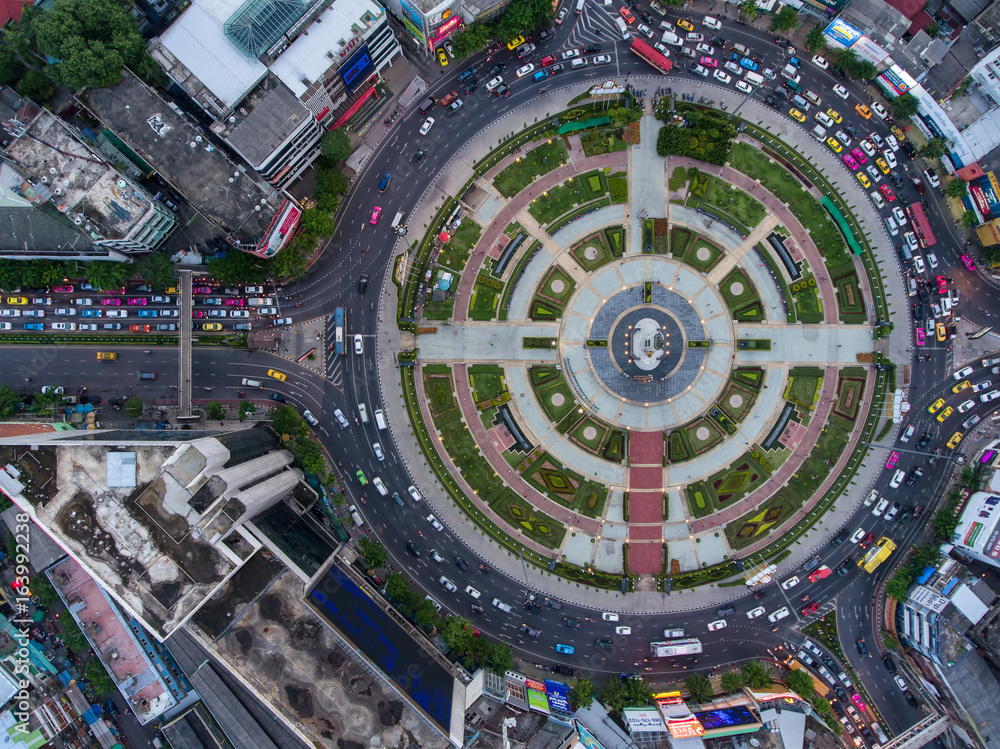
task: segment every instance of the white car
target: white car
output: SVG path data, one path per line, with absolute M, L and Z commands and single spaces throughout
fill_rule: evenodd
M 420 493 L 414 485 L 410 485 L 407 490 L 411 497 L 416 501 L 421 501 L 422 497 Z
M 868 507 L 872 505 L 879 496 L 877 490 L 872 489 L 864 501 L 864 506 Z
M 959 413 L 965 413 L 972 409 L 975 405 L 972 399 L 966 401 L 959 405 L 957 409 Z
M 907 217 L 905 211 L 899 206 L 895 206 L 892 210 L 892 214 L 896 221 L 900 226 L 904 226 L 907 222 Z
M 698 52 L 708 56 L 714 56 L 715 52 L 714 47 L 705 43 L 701 43 L 697 45 L 696 49 Z
M 615 629 L 616 634 L 627 636 L 631 635 L 631 627 L 623 625 L 618 625 Z
M 740 67 L 735 61 L 730 60 L 725 63 L 724 68 L 737 75 L 739 75 L 741 71 Z
M 864 537 L 866 532 L 863 527 L 859 527 L 852 535 L 850 539 L 851 543 L 856 544 L 860 542 Z
M 381 496 L 387 496 L 388 492 L 384 482 L 377 476 L 373 478 L 372 483 L 375 487 Z
M 937 269 L 939 262 L 935 254 L 933 253 L 928 253 L 926 256 L 927 261 L 931 270 Z
M 602 621 L 615 622 L 619 621 L 619 616 L 617 613 L 609 612 L 603 612 L 602 615 Z
M 2 309 L 0 312 L 0 316 L 7 317 L 20 317 L 22 312 L 18 309 Z
M 822 56 L 817 55 L 812 58 L 812 62 L 820 69 L 825 70 L 829 68 L 829 63 Z
M 119 318 L 124 318 L 128 317 L 128 311 L 116 309 L 106 310 L 105 315 L 106 317 Z
M 904 444 L 908 442 L 915 432 L 916 426 L 915 425 L 909 425 L 900 438 L 900 442 Z
M 1000 390 L 995 390 L 988 393 L 981 394 L 979 397 L 980 401 L 984 403 L 990 402 L 1000 397 Z
M 384 454 L 380 444 L 376 442 L 372 444 L 373 451 L 378 461 L 383 462 L 384 460 Z
M 657 42 L 654 44 L 654 48 L 666 57 L 670 57 L 670 53 L 668 47 L 661 42 Z
M 972 385 L 973 392 L 982 392 L 988 390 L 992 385 L 992 380 L 986 380 L 979 383 Z
M 426 519 L 435 529 L 443 532 L 444 528 L 440 521 L 432 514 L 431 514 L 426 517 Z
M 532 62 L 517 69 L 516 74 L 518 78 L 520 78 L 530 74 L 535 70 L 535 66 Z
M 576 48 L 573 48 L 563 51 L 560 56 L 562 60 L 569 60 L 580 56 L 580 49 Z
M 881 172 L 873 165 L 868 165 L 865 169 L 870 178 L 873 183 L 877 183 L 881 182 L 883 178 Z M 895 233 L 892 234 L 895 236 Z
M 921 274 L 925 272 L 925 264 L 923 258 L 919 255 L 914 255 L 913 260 L 914 268 L 917 273 Z M 877 195 L 874 192 L 873 195 Z
M 748 619 L 754 619 L 764 615 L 766 610 L 763 606 L 759 606 L 747 612 Z
M 844 100 L 847 100 L 849 97 L 849 93 L 845 87 L 838 84 L 833 87 L 833 92 L 839 97 Z
M 893 520 L 899 512 L 900 506 L 898 502 L 894 502 L 893 505 L 885 515 L 885 520 L 889 521 Z
M 598 55 L 592 58 L 592 64 L 596 65 L 600 65 L 607 64 L 611 62 L 611 55 Z
M 8 322 L 0 322 L 0 330 L 11 330 L 12 328 L 12 324 Z M 94 326 L 95 331 L 96 330 L 96 326 Z
M 486 90 L 491 93 L 497 88 L 504 83 L 502 76 L 497 76 L 492 79 L 486 84 Z
M 340 409 L 335 409 L 334 414 L 336 419 L 342 428 L 347 428 L 350 424 Z
M 469 595 L 476 600 L 480 600 L 481 594 L 477 589 L 470 585 L 465 588 L 465 592 Z
M 838 140 L 844 145 L 850 147 L 852 141 L 850 137 L 842 130 L 837 130 L 835 135 Z
M 891 150 L 887 149 L 883 151 L 883 155 L 890 168 L 896 168 L 898 165 L 897 159 Z
M 354 347 L 355 353 L 359 355 L 363 353 L 363 339 L 361 334 L 356 334 L 354 337 Z
M 713 74 L 713 77 L 725 84 L 729 84 L 732 80 L 731 76 L 724 72 L 720 70 L 716 69 Z
M 54 313 L 58 316 L 74 316 L 77 314 L 77 310 L 74 308 L 56 308 Z
M 797 576 L 794 576 L 781 583 L 781 587 L 786 590 L 790 589 L 797 585 L 800 581 Z
M 439 582 L 444 589 L 449 593 L 453 593 L 457 592 L 457 586 L 450 580 L 443 576 L 439 578 Z
M 653 38 L 653 31 L 647 26 L 643 24 L 638 24 L 637 27 L 638 32 L 647 38 Z
M 753 94 L 753 88 L 750 84 L 743 80 L 738 80 L 735 85 L 736 89 L 746 94 Z
M 727 624 L 726 620 L 720 619 L 721 620 L 716 620 L 709 623 L 708 626 L 709 631 L 716 631 L 725 628 Z
M 419 131 L 420 135 L 426 135 L 430 131 L 436 120 L 432 117 L 428 117 L 424 122 L 421 127 Z
M 905 472 L 901 469 L 896 471 L 889 485 L 892 489 L 898 488 L 901 484 L 905 476 Z M 885 504 L 885 499 L 880 505 Z
M 872 514 L 877 517 L 881 517 L 889 505 L 889 501 L 886 499 L 882 499 L 876 506 L 872 511 Z
M 61 331 L 76 331 L 76 323 L 56 322 L 58 323 L 52 323 L 51 329 Z
M 781 608 L 768 615 L 768 619 L 772 624 L 782 619 L 787 617 L 790 613 L 787 607 L 781 607 Z
M 866 139 L 864 139 L 859 142 L 859 145 L 868 157 L 875 157 L 876 153 L 876 149 L 872 143 Z
M 888 113 L 886 109 L 878 102 L 871 102 L 870 107 L 871 111 L 876 114 L 879 118 L 884 120 L 888 117 Z
M 909 691 L 905 681 L 899 675 L 895 675 L 893 678 L 898 687 L 904 692 Z
M 955 372 L 952 376 L 955 381 L 960 381 L 971 375 L 974 372 L 973 367 L 967 366 Z
M 932 169 L 928 169 L 925 171 L 925 175 L 930 186 L 935 188 L 940 187 L 940 179 Z

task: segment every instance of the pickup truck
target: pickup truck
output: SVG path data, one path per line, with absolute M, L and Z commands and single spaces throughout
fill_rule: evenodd
M 454 101 L 458 96 L 458 91 L 454 90 L 443 97 L 438 102 L 444 107 L 446 107 Z

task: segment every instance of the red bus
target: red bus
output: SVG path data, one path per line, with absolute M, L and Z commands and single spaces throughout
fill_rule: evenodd
M 673 65 L 672 62 L 644 40 L 636 38 L 632 41 L 631 48 L 632 52 L 664 74 L 669 73 Z
M 915 203 L 910 205 L 906 208 L 906 212 L 911 222 L 915 234 L 921 247 L 928 248 L 936 244 L 936 239 L 921 204 Z

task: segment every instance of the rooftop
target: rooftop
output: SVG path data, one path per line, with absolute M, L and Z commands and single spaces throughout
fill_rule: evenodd
M 85 89 L 78 94 L 78 100 L 131 148 L 184 194 L 195 208 L 213 224 L 238 237 L 258 237 L 265 232 L 282 200 L 272 188 L 257 184 L 255 175 L 240 170 L 226 154 L 212 146 L 186 119 L 174 112 L 166 102 L 129 71 L 125 70 L 121 81 L 113 87 L 98 89 Z
M 7 148 L 7 154 L 34 182 L 23 191 L 32 202 L 39 204 L 50 201 L 53 206 L 94 238 L 118 239 L 126 237 L 133 228 L 144 222 L 148 213 L 154 210 L 150 198 L 142 190 L 119 174 L 103 156 L 87 147 L 66 124 L 46 110 L 41 110 L 21 137 L 15 139 Z
M 240 102 L 239 113 L 229 119 L 236 119 L 234 124 L 221 123 L 227 125 L 220 133 L 252 164 L 261 164 L 312 115 L 288 88 L 270 74 L 252 93 Z
M 1000 522 L 1000 496 L 985 492 L 976 492 L 969 500 L 952 537 L 953 543 L 971 550 L 976 553 L 991 557 L 995 560 L 1000 558 L 1000 539 L 997 527 Z

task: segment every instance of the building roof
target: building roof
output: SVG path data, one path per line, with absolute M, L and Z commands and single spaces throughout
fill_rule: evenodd
M 976 492 L 969 500 L 952 537 L 952 543 L 959 547 L 968 549 L 980 555 L 991 557 L 995 560 L 1000 557 L 1000 496 L 985 492 Z
M 32 567 L 39 572 L 43 571 L 53 564 L 66 556 L 66 552 L 35 522 L 31 521 L 28 526 L 28 537 L 30 544 L 30 554 Z M 7 526 L 12 536 L 17 533 L 23 533 L 23 524 L 17 519 L 21 509 L 12 505 L 0 515 Z
M 267 74 L 267 68 L 254 57 L 248 57 L 227 38 L 220 13 L 222 9 L 195 2 L 160 36 L 160 44 L 226 106 L 231 108 Z
M 313 115 L 286 86 L 273 76 L 269 76 L 251 94 L 240 102 L 240 114 L 235 125 L 224 134 L 226 138 L 251 165 L 261 165 L 284 142 Z
M 302 34 L 271 64 L 271 69 L 294 94 L 300 97 L 332 67 L 340 64 L 355 49 L 349 46 L 354 31 L 360 33 L 380 19 L 386 10 L 372 0 L 334 0 L 333 4 L 317 17 L 310 29 L 319 32 Z
M 268 185 L 264 191 L 254 175 L 239 170 L 226 154 L 215 148 L 183 117 L 174 112 L 166 102 L 129 71 L 125 70 L 121 81 L 113 87 L 84 90 L 77 95 L 78 100 L 140 156 L 183 193 L 205 218 L 228 233 L 246 237 L 258 237 L 266 231 L 282 201 Z
M 216 673 L 210 663 L 204 663 L 197 671 L 190 676 L 192 684 L 210 707 L 212 714 L 236 749 L 278 749 Z
M 943 663 L 942 667 L 947 677 L 949 686 L 962 706 L 968 713 L 972 723 L 981 736 L 995 736 L 996 732 L 990 726 L 1000 729 L 1000 716 L 997 711 L 997 705 L 1000 705 L 1000 685 L 983 658 L 973 648 L 956 659 L 954 663 Z
M 28 4 L 28 0 L 0 0 L 0 28 L 2 28 L 12 21 L 16 22 L 20 20 L 25 5 Z
M 226 35 L 246 56 L 258 58 L 267 52 L 305 13 L 309 4 L 304 0 L 245 0 L 238 10 L 225 21 L 224 26 Z

